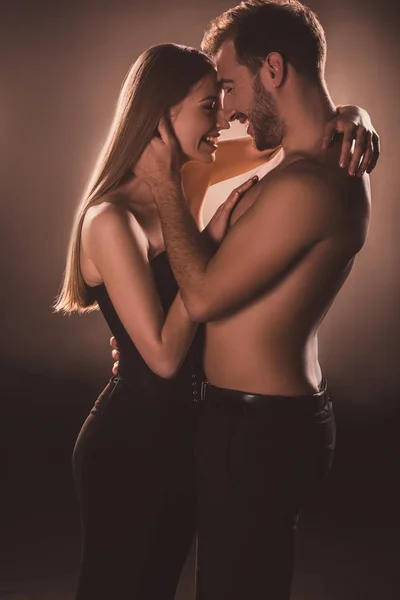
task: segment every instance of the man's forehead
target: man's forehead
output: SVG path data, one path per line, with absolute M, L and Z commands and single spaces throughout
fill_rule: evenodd
M 230 40 L 223 43 L 220 49 L 217 53 L 215 57 L 215 65 L 217 70 L 218 80 L 224 84 L 224 80 L 231 80 L 235 69 L 240 66 L 237 61 L 236 52 L 233 41 Z

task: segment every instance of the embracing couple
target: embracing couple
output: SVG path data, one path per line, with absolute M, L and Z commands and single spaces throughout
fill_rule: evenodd
M 100 308 L 114 336 L 115 375 L 98 398 L 79 435 L 74 452 L 73 468 L 82 516 L 83 554 L 76 600 L 172 600 L 194 534 L 197 538 L 196 600 L 289 600 L 291 588 L 294 534 L 301 509 L 326 477 L 331 465 L 335 443 L 335 421 L 327 384 L 318 361 L 318 328 L 347 277 L 367 235 L 370 206 L 369 172 L 376 166 L 380 143 L 366 112 L 356 107 L 337 107 L 332 103 L 324 76 L 326 49 L 324 30 L 313 12 L 296 0 L 248 0 L 211 21 L 202 40 L 202 51 L 174 44 L 155 45 L 137 59 L 124 82 L 111 129 L 76 217 L 63 285 L 56 303 L 56 311 L 83 313 Z M 262 166 L 264 177 L 254 177 L 233 191 L 202 231 L 201 210 L 207 186 Z M 247 124 L 247 137 L 218 143 L 219 133 L 235 120 Z

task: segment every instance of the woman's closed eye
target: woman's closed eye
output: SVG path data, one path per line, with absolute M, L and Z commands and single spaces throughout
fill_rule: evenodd
M 218 109 L 218 103 L 215 101 L 210 104 L 205 105 L 204 108 L 209 111 L 213 111 Z

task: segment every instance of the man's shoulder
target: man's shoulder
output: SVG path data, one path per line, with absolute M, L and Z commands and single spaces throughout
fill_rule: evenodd
M 308 156 L 303 156 L 299 155 L 286 163 L 282 164 L 282 169 L 278 175 L 295 185 L 303 186 L 307 185 L 312 188 L 329 187 L 334 189 L 336 185 L 343 183 L 347 177 L 346 173 L 336 164 L 327 163 L 323 161 L 318 157 Z
M 333 196 L 335 190 L 332 184 L 332 176 L 316 162 L 309 159 L 300 158 L 288 163 L 280 165 L 275 171 L 270 173 L 260 181 L 258 199 L 270 202 L 289 203 L 294 203 L 300 198 L 305 201 L 312 203 L 316 201 L 322 197 L 326 199 Z
M 342 206 L 346 207 L 348 198 L 364 200 L 369 197 L 369 177 L 365 176 L 361 178 L 350 176 L 345 169 L 341 168 L 337 163 L 333 164 L 319 159 L 319 157 L 312 157 L 299 155 L 283 162 L 276 170 L 261 180 L 263 196 L 270 197 L 274 195 L 293 200 L 295 197 L 307 195 L 310 200 L 334 203 L 337 208 Z
M 368 225 L 370 208 L 369 185 L 368 175 L 361 178 L 352 177 L 338 166 L 325 165 L 315 160 L 308 158 L 301 158 L 278 169 L 260 182 L 260 188 L 255 205 L 259 207 L 258 216 L 278 223 L 284 221 L 291 226 L 296 227 L 302 222 L 308 222 L 325 235 L 345 237 L 365 237 L 365 231 Z

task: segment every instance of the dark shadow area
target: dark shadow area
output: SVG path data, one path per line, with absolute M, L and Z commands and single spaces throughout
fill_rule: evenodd
M 0 432 L 2 461 L 5 465 L 6 483 L 1 493 L 2 516 L 0 598 L 14 600 L 72 600 L 79 562 L 79 520 L 70 467 L 71 454 L 76 436 L 103 383 L 53 379 L 10 369 L 3 374 L 2 410 Z M 379 599 L 394 600 L 400 597 L 400 583 L 398 573 L 400 554 L 398 545 L 400 493 L 396 484 L 400 441 L 398 434 L 400 415 L 395 413 L 371 417 L 350 417 L 339 405 L 336 410 L 338 428 L 337 449 L 332 473 L 322 493 L 308 509 L 301 520 L 297 542 L 295 586 L 292 600 L 375 600 Z M 176 600 L 189 600 L 193 594 L 193 549 L 183 574 Z

